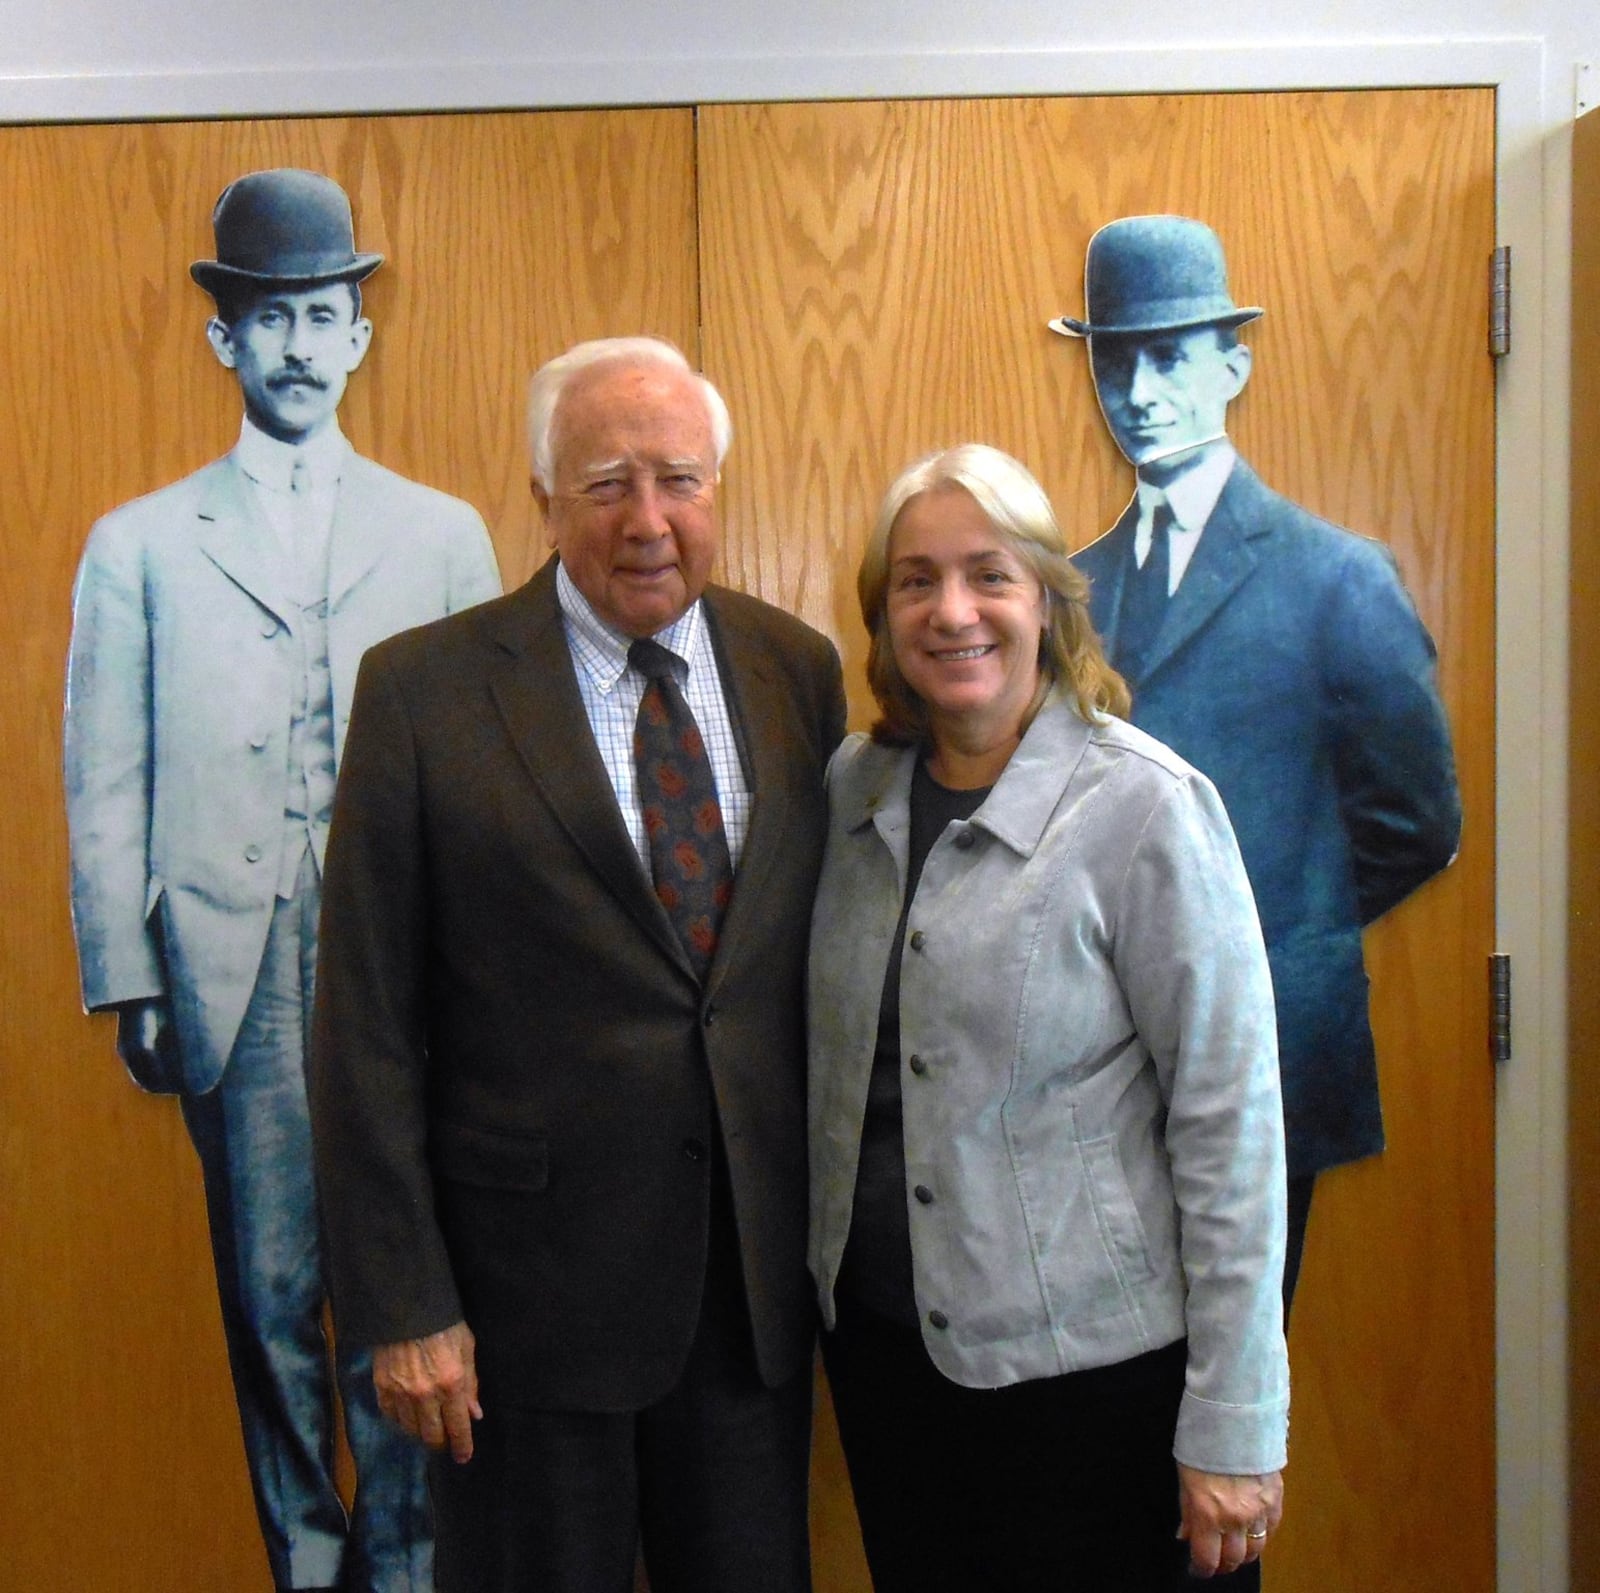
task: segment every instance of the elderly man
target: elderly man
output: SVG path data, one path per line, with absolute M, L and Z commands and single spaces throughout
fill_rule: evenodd
M 432 1447 L 440 1590 L 627 1590 L 640 1540 L 655 1593 L 777 1593 L 809 1586 L 805 1501 L 813 1318 L 807 1278 L 803 962 L 824 829 L 823 771 L 845 722 L 840 663 L 830 642 L 768 605 L 706 583 L 718 546 L 713 502 L 730 430 L 722 399 L 668 344 L 635 337 L 582 344 L 540 370 L 530 392 L 534 488 L 556 556 L 516 594 L 376 648 L 363 665 L 330 848 L 312 1080 L 313 1114 L 340 1331 L 374 1347 L 382 1406 Z
M 1226 409 L 1249 378 L 1252 357 L 1236 331 L 1263 311 L 1233 303 L 1220 242 L 1209 226 L 1181 216 L 1136 216 L 1109 223 L 1090 240 L 1086 272 L 1086 319 L 1058 318 L 1052 329 L 1087 339 L 1100 407 L 1117 445 L 1137 470 L 1136 495 L 1115 527 L 1076 557 L 1092 584 L 1091 615 L 1134 695 L 1133 719 L 1209 775 L 1225 799 L 1257 900 L 1274 979 L 1288 1141 L 1290 1229 L 1284 1300 L 1293 1294 L 1316 1173 L 1382 1150 L 1382 1126 L 1360 932 L 1453 859 L 1461 820 L 1449 730 L 1436 689 L 1434 648 L 1384 546 L 1319 519 L 1264 486 L 1226 439 Z
M 119 1013 L 119 1052 L 141 1087 L 178 1096 L 202 1168 L 225 1332 L 257 1508 L 275 1585 L 427 1593 L 432 1540 L 423 1468 L 377 1411 L 366 1353 L 340 1345 L 336 1370 L 358 1485 L 348 1521 L 333 1479 L 333 1410 L 304 1068 L 324 845 L 357 661 L 371 642 L 498 594 L 498 571 L 483 522 L 471 507 L 356 457 L 337 425 L 337 406 L 372 337 L 358 287 L 382 257 L 355 253 L 349 200 L 334 182 L 316 173 L 281 169 L 243 176 L 224 190 L 213 216 L 218 258 L 191 267 L 217 308 L 205 331 L 218 360 L 238 376 L 245 414 L 237 447 L 191 477 L 105 515 L 89 536 L 76 587 L 65 732 L 74 916 L 86 1007 Z

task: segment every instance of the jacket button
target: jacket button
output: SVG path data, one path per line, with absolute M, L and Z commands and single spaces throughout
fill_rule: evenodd
M 259 845 L 251 842 L 244 850 L 244 858 L 251 863 L 259 862 L 263 855 L 263 848 Z
M 949 1318 L 942 1310 L 934 1309 L 928 1313 L 928 1320 L 931 1326 L 942 1331 L 949 1327 Z
M 913 932 L 909 938 L 909 944 L 912 949 L 918 951 L 922 949 L 925 943 L 925 937 L 924 932 L 918 930 Z
M 933 1193 L 927 1186 L 919 1184 L 915 1186 L 913 1192 L 916 1199 L 919 1203 L 926 1206 L 932 1204 L 935 1198 Z
M 928 1070 L 928 1065 L 919 1054 L 914 1054 L 909 1058 L 908 1065 L 911 1072 L 918 1077 L 925 1076 Z
M 965 850 L 971 849 L 975 843 L 975 835 L 972 830 L 968 829 L 959 832 L 954 839 L 954 844 L 958 849 Z
M 681 1147 L 682 1155 L 691 1162 L 700 1162 L 705 1160 L 708 1153 L 706 1145 L 696 1138 L 691 1137 L 684 1140 Z

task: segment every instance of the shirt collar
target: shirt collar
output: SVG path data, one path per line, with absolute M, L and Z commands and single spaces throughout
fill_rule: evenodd
M 1237 458 L 1231 443 L 1224 439 L 1204 450 L 1196 461 L 1161 488 L 1140 478 L 1138 485 L 1141 519 L 1148 521 L 1159 498 L 1164 495 L 1172 511 L 1175 530 L 1199 533 L 1209 520 Z
M 339 480 L 346 460 L 352 450 L 335 420 L 303 443 L 291 444 L 272 437 L 255 426 L 246 415 L 242 422 L 239 439 L 233 451 L 235 461 L 248 477 L 270 491 L 289 493 L 292 472 L 297 459 L 305 462 L 313 489 L 330 486 Z
M 610 693 L 628 667 L 628 648 L 632 638 L 604 623 L 558 559 L 556 581 L 558 603 L 578 657 L 601 692 Z M 704 641 L 706 629 L 702 601 L 697 599 L 684 614 L 651 638 L 693 667 Z

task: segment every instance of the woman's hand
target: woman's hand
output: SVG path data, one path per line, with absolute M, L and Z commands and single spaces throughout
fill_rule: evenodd
M 1240 1565 L 1257 1560 L 1282 1519 L 1283 1485 L 1281 1472 L 1258 1475 L 1224 1475 L 1201 1471 L 1179 1464 L 1181 1520 L 1178 1536 L 1189 1543 L 1191 1572 L 1202 1579 L 1235 1571 Z

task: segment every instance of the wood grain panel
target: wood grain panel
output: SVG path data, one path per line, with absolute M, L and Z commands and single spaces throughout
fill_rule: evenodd
M 1045 329 L 1050 315 L 1080 311 L 1084 250 L 1095 227 L 1120 215 L 1171 209 L 1208 218 L 1227 241 L 1235 298 L 1269 310 L 1248 332 L 1256 373 L 1230 418 L 1233 436 L 1269 482 L 1329 517 L 1390 542 L 1440 649 L 1443 689 L 1456 731 L 1468 828 L 1458 863 L 1368 936 L 1391 1146 L 1384 1158 L 1322 1180 L 1292 1340 L 1296 1407 L 1288 1525 L 1272 1556 L 1274 1588 L 1346 1587 L 1471 1590 L 1493 1585 L 1492 1076 L 1485 1056 L 1483 970 L 1493 935 L 1493 381 L 1484 346 L 1485 261 L 1493 242 L 1493 95 L 1484 90 L 716 107 L 699 112 L 704 355 L 741 428 L 724 495 L 730 578 L 794 609 L 841 641 L 857 725 L 870 719 L 852 577 L 879 492 L 902 464 L 929 448 L 977 437 L 1016 452 L 1040 474 L 1076 544 L 1109 526 L 1133 486 L 1100 421 L 1082 349 Z M 820 1587 L 863 1587 L 853 1543 L 819 1554 Z M 1404 1565 L 1396 1565 L 1395 1512 L 1404 1516 Z
M 8 688 L 0 705 L 0 742 L 15 783 L 0 836 L 0 1200 L 0 1338 L 29 1412 L 0 1435 L 0 1588 L 192 1593 L 266 1586 L 223 1351 L 197 1169 L 174 1103 L 141 1096 L 121 1073 L 108 1021 L 80 1016 L 69 925 L 59 732 L 71 578 L 88 524 L 103 510 L 183 475 L 231 446 L 240 421 L 237 387 L 203 343 L 210 302 L 187 277 L 190 261 L 211 255 L 210 204 L 229 179 L 247 170 L 288 163 L 328 171 L 352 194 L 360 246 L 388 256 L 366 292 L 375 345 L 342 405 L 343 426 L 360 452 L 474 502 L 489 520 L 508 584 L 538 563 L 522 427 L 526 379 L 537 364 L 576 338 L 651 328 L 693 348 L 697 306 L 691 115 L 687 110 L 0 129 L 0 183 L 7 195 L 10 243 L 1 270 L 0 476 L 7 484 L 0 594 Z
M 1573 134 L 1570 657 L 1568 886 L 1569 1164 L 1568 1270 L 1571 1588 L 1600 1588 L 1600 982 L 1594 975 L 1600 963 L 1600 791 L 1594 775 L 1600 764 L 1600 427 L 1600 217 L 1600 116 L 1592 112 L 1575 123 Z

